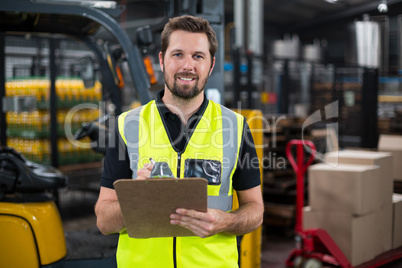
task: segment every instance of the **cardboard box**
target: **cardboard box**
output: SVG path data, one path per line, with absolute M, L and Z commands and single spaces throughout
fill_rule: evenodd
M 309 204 L 313 210 L 337 211 L 346 212 L 359 216 L 376 211 L 381 207 L 380 182 L 380 170 L 378 166 L 340 164 L 335 167 L 325 164 L 311 165 L 308 172 L 309 184 Z
M 377 152 L 357 150 L 345 150 L 341 151 L 331 152 L 325 155 L 325 163 L 346 164 L 371 165 L 378 165 L 380 168 L 380 181 L 381 185 L 380 189 L 382 198 L 381 205 L 383 206 L 388 205 L 392 203 L 393 185 L 393 161 L 391 153 L 383 152 Z
M 352 266 L 355 266 L 361 264 L 370 260 L 381 253 L 385 244 L 390 246 L 391 242 L 391 236 L 388 237 L 388 242 L 384 237 L 380 237 L 384 232 L 384 226 L 381 226 L 383 214 L 381 210 L 361 216 L 354 216 L 349 213 L 342 212 L 322 211 L 316 211 L 306 206 L 303 210 L 303 228 L 305 229 L 320 228 L 326 230 L 333 240 L 348 259 Z M 392 205 L 387 206 L 392 208 Z
M 377 233 L 377 241 L 379 241 L 377 245 L 378 246 L 377 251 L 377 255 L 392 249 L 393 231 L 393 205 L 392 203 L 381 207 L 378 214 L 380 216 L 376 218 L 377 222 L 377 226 L 380 227 L 376 229 Z
M 388 152 L 392 153 L 393 157 L 393 172 L 394 180 L 401 181 L 402 181 L 402 136 L 394 135 L 380 135 L 378 146 L 378 150 L 384 152 Z
M 402 194 L 394 194 L 393 197 L 393 235 L 392 248 L 394 249 L 402 246 Z

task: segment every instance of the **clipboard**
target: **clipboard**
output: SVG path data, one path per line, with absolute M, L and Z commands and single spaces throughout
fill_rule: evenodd
M 133 238 L 175 237 L 188 236 L 196 236 L 192 232 L 185 228 L 170 223 L 170 215 L 175 213 L 176 208 L 194 209 L 203 212 L 207 212 L 207 180 L 203 178 L 186 178 L 182 179 L 172 178 L 153 178 L 144 180 L 121 179 L 114 182 L 114 186 L 122 212 L 128 235 Z

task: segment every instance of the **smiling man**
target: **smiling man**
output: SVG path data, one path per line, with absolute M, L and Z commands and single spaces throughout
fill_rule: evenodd
M 104 164 L 99 198 L 95 208 L 98 227 L 103 234 L 120 233 L 117 255 L 118 267 L 201 267 L 238 267 L 238 255 L 235 235 L 241 235 L 253 231 L 262 224 L 263 204 L 261 195 L 259 166 L 255 165 L 257 157 L 250 131 L 244 117 L 220 105 L 206 99 L 204 89 L 215 63 L 215 54 L 218 45 L 215 34 L 207 21 L 201 18 L 190 16 L 181 16 L 169 20 L 162 33 L 162 44 L 159 59 L 165 81 L 165 87 L 158 95 L 155 101 L 120 115 L 115 132 L 115 143 L 109 144 Z M 208 212 L 202 212 L 180 208 L 170 217 L 170 223 L 184 227 L 193 232 L 195 236 L 140 239 L 130 238 L 127 234 L 113 184 L 114 180 L 130 177 L 134 179 L 148 179 L 153 166 L 148 159 L 167 162 L 178 178 L 193 177 L 202 177 L 208 179 Z M 237 191 L 239 202 L 239 210 L 232 211 L 233 190 Z
M 206 36 L 202 33 L 192 33 L 180 30 L 170 33 L 170 37 L 174 42 L 166 51 L 160 52 L 159 58 L 160 56 L 161 67 L 164 73 L 164 76 L 166 87 L 175 98 L 179 99 L 189 100 L 195 98 L 203 91 L 205 86 L 214 66 L 215 59 L 209 54 L 208 50 L 204 51 L 209 46 Z M 194 50 L 194 48 L 200 48 L 204 48 L 204 50 Z

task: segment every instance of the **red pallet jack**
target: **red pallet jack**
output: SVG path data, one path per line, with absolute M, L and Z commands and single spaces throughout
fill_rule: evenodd
M 304 176 L 308 167 L 314 160 L 316 149 L 314 145 L 311 141 L 297 140 L 290 140 L 286 147 L 286 154 L 297 176 L 296 185 L 297 196 L 296 194 L 296 220 L 295 224 L 296 242 L 296 248 L 292 250 L 286 261 L 286 265 L 289 267 L 318 268 L 327 265 L 331 265 L 346 268 L 352 267 L 348 260 L 333 240 L 325 230 L 319 228 L 315 229 L 303 230 L 302 225 L 302 211 L 304 204 Z M 309 158 L 305 162 L 305 153 L 304 148 L 311 153 Z M 292 147 L 296 146 L 296 155 L 297 163 L 295 160 L 292 153 Z

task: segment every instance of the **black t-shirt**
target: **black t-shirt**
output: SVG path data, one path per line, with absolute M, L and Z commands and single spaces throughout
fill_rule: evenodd
M 243 138 L 241 145 L 240 154 L 236 170 L 233 176 L 233 188 L 238 191 L 249 189 L 260 185 L 260 173 L 256 151 L 254 146 L 254 142 L 248 124 L 244 121 Z M 116 124 L 110 138 L 104 162 L 104 168 L 101 179 L 101 186 L 114 189 L 113 184 L 116 179 L 132 178 L 132 172 L 126 146 L 119 134 L 117 124 Z M 162 99 L 163 95 L 163 90 L 157 95 L 156 102 L 157 106 L 163 120 L 169 136 L 172 141 L 176 141 L 172 145 L 174 149 L 178 152 L 184 151 L 187 141 L 187 137 L 191 137 L 191 133 L 197 125 L 198 120 L 203 114 L 208 104 L 208 100 L 204 97 L 204 100 L 198 111 L 190 117 L 186 126 L 182 122 L 178 116 L 170 111 L 163 103 Z

